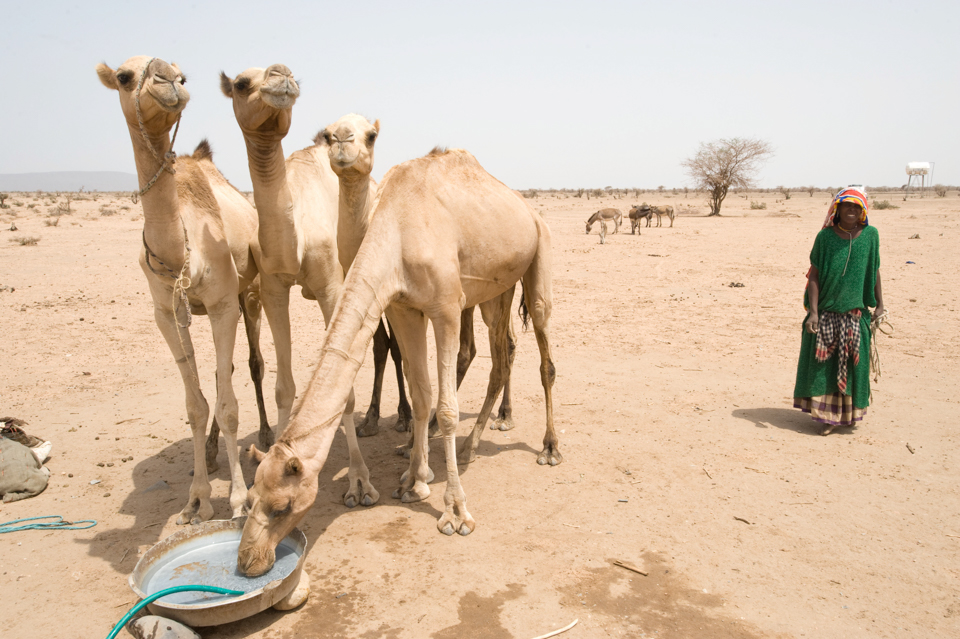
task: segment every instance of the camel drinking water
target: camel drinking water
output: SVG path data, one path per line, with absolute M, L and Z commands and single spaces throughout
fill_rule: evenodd
M 586 233 L 589 234 L 592 228 L 593 224 L 600 220 L 613 221 L 615 225 L 613 233 L 618 233 L 622 217 L 622 213 L 618 209 L 612 208 L 605 208 L 594 213 L 586 220 Z
M 427 463 L 427 430 L 432 395 L 426 342 L 428 321 L 432 323 L 436 341 L 439 395 L 436 412 L 443 435 L 447 484 L 438 529 L 445 534 L 469 534 L 475 527 L 460 480 L 455 433 L 460 416 L 455 382 L 461 311 L 478 304 L 490 335 L 492 364 L 487 394 L 474 428 L 460 452 L 467 457 L 473 454 L 503 381 L 509 358 L 507 340 L 511 303 L 517 281 L 523 281 L 524 306 L 532 320 L 541 358 L 540 371 L 546 406 L 546 431 L 537 463 L 555 465 L 562 461 L 553 421 L 552 391 L 555 375 L 548 334 L 552 302 L 550 232 L 544 221 L 517 194 L 484 171 L 473 156 L 462 150 L 437 151 L 394 167 L 386 174 L 377 191 L 366 236 L 349 271 L 315 371 L 295 418 L 274 446 L 261 459 L 248 500 L 249 513 L 238 551 L 238 567 L 247 576 L 263 575 L 274 563 L 276 545 L 301 521 L 317 497 L 318 475 L 326 460 L 351 387 L 381 314 L 385 312 L 396 331 L 413 400 L 414 440 L 409 465 L 394 496 L 407 503 L 427 498 L 432 474 Z

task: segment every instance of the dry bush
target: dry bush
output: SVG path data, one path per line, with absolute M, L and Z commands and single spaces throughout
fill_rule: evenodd
M 22 237 L 13 238 L 8 241 L 12 242 L 17 243 L 22 246 L 35 246 L 39 242 L 41 238 L 37 236 L 20 236 Z
M 528 199 L 537 198 L 538 196 L 538 191 L 535 189 L 529 189 L 522 192 L 523 196 Z
M 111 208 L 105 204 L 99 207 L 100 215 L 103 216 L 110 216 L 117 215 L 118 213 L 117 209 Z
M 891 203 L 887 200 L 883 200 L 879 201 L 875 201 L 872 208 L 876 210 L 899 209 L 900 207 Z
M 60 217 L 58 216 L 51 219 L 44 220 L 45 226 L 50 227 L 57 227 L 60 219 Z
M 765 202 L 750 201 L 750 210 L 763 210 L 767 209 L 767 203 Z
M 947 193 L 947 187 L 943 185 L 935 185 L 934 188 L 935 192 L 938 197 L 946 197 Z

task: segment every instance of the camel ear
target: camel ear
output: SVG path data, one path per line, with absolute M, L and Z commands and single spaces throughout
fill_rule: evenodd
M 102 84 L 109 89 L 119 90 L 119 85 L 117 81 L 115 71 L 104 63 L 99 63 L 96 67 L 97 74 Z
M 380 122 L 378 118 L 374 123 L 373 125 L 377 132 L 379 133 L 380 131 Z
M 302 472 L 303 468 L 302 463 L 297 457 L 292 457 L 287 460 L 285 465 L 284 470 L 285 475 L 291 476 L 298 475 Z
M 220 84 L 221 90 L 224 95 L 229 98 L 233 98 L 233 83 L 231 79 L 224 73 L 226 72 L 221 71 L 220 76 Z
M 326 129 L 321 129 L 316 135 L 313 140 L 314 144 L 320 146 L 329 145 L 329 135 Z
M 259 451 L 255 445 L 251 445 L 248 450 L 249 458 L 257 463 L 261 462 L 266 458 L 267 454 L 263 452 Z

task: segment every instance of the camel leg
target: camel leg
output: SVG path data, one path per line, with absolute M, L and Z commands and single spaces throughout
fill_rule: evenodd
M 460 308 L 440 308 L 440 314 L 431 318 L 436 338 L 438 377 L 438 400 L 436 413 L 443 437 L 447 478 L 447 485 L 444 494 L 444 512 L 438 520 L 437 527 L 443 534 L 450 535 L 456 532 L 463 536 L 470 534 L 476 528 L 476 523 L 468 511 L 465 493 L 461 485 L 457 461 L 456 440 L 456 430 L 459 420 L 459 410 L 456 386 L 456 365 L 460 327 Z M 486 418 L 493 402 L 488 394 Z M 505 349 L 500 351 L 505 355 Z
M 457 377 L 456 386 L 458 390 L 477 352 L 475 343 L 474 328 L 474 307 L 464 309 L 461 313 L 459 349 L 457 359 Z M 430 438 L 439 436 L 440 432 L 436 415 L 431 418 L 428 434 Z
M 507 431 L 513 429 L 515 425 L 512 419 L 512 407 L 510 387 L 510 380 L 512 372 L 512 368 L 516 355 L 517 343 L 516 334 L 513 325 L 512 316 L 508 322 L 507 341 L 507 350 L 508 359 L 503 387 L 503 395 L 497 418 L 490 428 L 494 430 Z
M 412 434 L 413 439 L 408 451 L 410 461 L 408 469 L 400 478 L 400 485 L 392 496 L 406 502 L 412 502 L 424 499 L 431 493 L 428 484 L 434 478 L 428 464 L 428 440 L 427 433 L 432 395 L 428 366 L 426 340 L 427 319 L 420 311 L 389 306 L 386 312 L 401 351 L 412 404 L 413 425 Z
M 158 286 L 156 291 L 151 285 L 151 292 L 153 296 L 155 320 L 175 359 L 184 385 L 187 415 L 192 433 L 194 453 L 194 471 L 187 504 L 180 513 L 177 524 L 198 523 L 210 519 L 214 513 L 210 501 L 211 490 L 204 456 L 204 437 L 209 416 L 209 407 L 199 385 L 198 376 L 192 343 L 188 329 L 179 328 L 172 309 L 168 308 L 170 301 L 169 292 Z
M 389 337 L 386 330 L 383 319 L 381 319 L 373 338 L 374 370 L 374 385 L 368 411 L 357 427 L 357 436 L 364 437 L 376 435 L 379 431 L 380 403 L 384 373 L 387 358 L 389 351 Z
M 549 319 L 552 309 L 552 294 L 550 248 L 550 238 L 547 232 L 541 231 L 538 250 L 533 262 L 523 278 L 523 289 L 526 307 L 532 320 L 541 357 L 540 374 L 545 396 L 546 428 L 543 443 L 544 447 L 537 459 L 538 464 L 555 466 L 563 461 L 559 448 L 559 441 L 554 426 L 552 396 L 552 390 L 556 374 L 549 343 Z
M 510 325 L 510 309 L 515 289 L 515 285 L 496 298 L 480 304 L 483 321 L 487 324 L 489 337 L 492 363 L 486 396 L 476 422 L 469 436 L 464 440 L 457 459 L 458 463 L 467 464 L 476 459 L 476 452 L 484 426 L 489 418 L 494 404 L 505 382 L 509 367 L 509 345 L 508 336 Z
M 252 379 L 255 387 L 255 394 L 260 422 L 259 435 L 259 443 L 262 449 L 267 450 L 273 443 L 273 434 L 267 418 L 262 388 L 265 366 L 260 348 L 261 312 L 261 303 L 258 290 L 248 290 L 239 295 L 241 313 L 243 318 L 249 350 L 249 358 L 248 362 Z M 209 456 L 209 440 L 208 451 Z
M 343 417 L 343 427 L 347 440 L 350 460 L 348 473 L 349 487 L 343 498 L 344 504 L 351 509 L 359 503 L 366 506 L 372 506 L 379 500 L 379 494 L 370 481 L 369 472 L 359 448 L 354 420 L 354 411 L 355 397 L 353 389 L 351 389 Z
M 240 464 L 238 441 L 237 442 L 239 408 L 232 384 L 233 358 L 240 308 L 235 299 L 231 296 L 208 308 L 217 360 L 217 396 L 214 412 L 225 439 L 231 478 L 230 496 L 229 500 L 233 518 L 241 516 L 246 502 L 247 490 Z
M 274 438 L 279 438 L 288 424 L 296 392 L 296 386 L 292 371 L 292 352 L 289 310 L 290 286 L 285 284 L 278 278 L 272 275 L 261 274 L 261 303 L 272 333 L 277 359 L 277 375 L 275 393 L 278 415 Z M 263 441 L 261 436 L 261 446 Z
M 402 355 L 397 340 L 393 334 L 393 330 L 388 321 L 387 322 L 390 335 L 388 344 L 391 356 L 395 365 L 399 396 L 398 407 L 398 417 L 395 426 L 395 430 L 399 432 L 405 432 L 411 430 L 412 426 L 412 416 L 411 407 L 407 399 L 403 374 L 402 361 Z

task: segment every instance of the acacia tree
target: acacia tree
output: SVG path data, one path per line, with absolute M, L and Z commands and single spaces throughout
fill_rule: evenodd
M 760 139 L 738 138 L 729 138 L 701 144 L 695 156 L 684 160 L 681 164 L 695 183 L 695 187 L 706 190 L 710 198 L 711 216 L 719 216 L 722 203 L 731 188 L 748 188 L 753 185 L 755 175 L 761 163 L 773 153 L 769 143 Z

